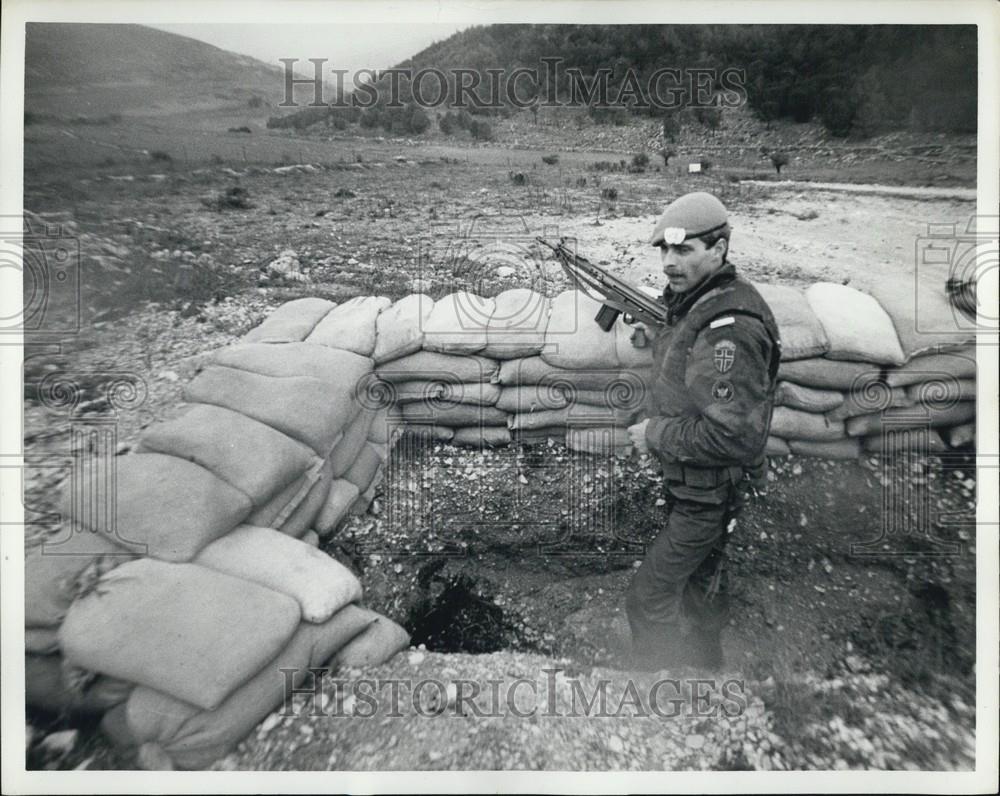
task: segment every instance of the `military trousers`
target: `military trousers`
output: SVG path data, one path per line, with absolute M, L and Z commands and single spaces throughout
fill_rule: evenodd
M 729 525 L 742 508 L 744 492 L 741 484 L 725 484 L 720 487 L 701 489 L 668 481 L 665 487 L 668 514 L 666 524 L 649 548 L 626 594 L 626 610 L 632 634 L 632 658 L 636 668 L 655 669 L 673 664 L 721 666 L 720 632 L 728 619 L 728 579 L 725 567 L 725 548 Z

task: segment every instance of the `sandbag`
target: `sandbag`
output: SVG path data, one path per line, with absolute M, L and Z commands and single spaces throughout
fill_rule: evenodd
M 64 715 L 75 715 L 100 714 L 126 701 L 134 687 L 132 683 L 109 677 L 99 676 L 76 686 L 72 685 L 66 674 L 64 659 L 58 655 L 25 654 L 25 704 L 30 707 Z
M 901 347 L 891 319 L 874 298 L 851 287 L 832 283 L 817 283 L 808 287 L 805 292 L 808 303 L 822 325 L 829 343 L 829 349 L 825 356 L 830 359 L 868 362 L 890 365 L 901 365 L 906 358 Z
M 558 426 L 556 427 L 547 427 L 523 429 L 512 430 L 512 435 L 514 442 L 530 445 L 542 443 L 546 443 L 550 440 L 561 443 L 565 443 L 568 433 L 568 429 L 564 426 Z
M 486 329 L 495 307 L 494 300 L 463 291 L 457 291 L 436 301 L 433 308 L 426 321 L 423 348 L 429 351 L 453 354 L 474 354 L 483 350 L 487 343 Z
M 119 546 L 105 533 L 94 532 L 74 525 L 68 525 L 62 532 L 40 544 L 25 547 L 25 599 L 24 606 L 26 628 L 53 628 L 59 625 L 83 584 L 123 563 L 136 559 L 139 553 Z
M 305 339 L 320 320 L 336 306 L 334 302 L 314 297 L 307 297 L 286 302 L 277 308 L 258 326 L 243 336 L 243 341 L 249 343 L 278 343 L 299 342 Z
M 564 391 L 546 386 L 535 385 L 510 386 L 502 388 L 495 406 L 501 410 L 513 414 L 529 412 L 541 409 L 558 409 L 566 407 L 568 402 Z
M 436 380 L 416 380 L 393 383 L 384 382 L 387 399 L 396 405 L 421 401 L 435 400 L 440 398 L 443 392 L 443 382 Z
M 118 532 L 121 538 L 136 545 L 132 549 L 152 557 L 168 561 L 189 561 L 210 542 L 231 530 L 250 514 L 253 506 L 249 497 L 202 467 L 184 459 L 155 453 L 140 453 L 116 457 L 116 515 Z M 73 497 L 71 489 L 63 492 L 61 513 L 85 526 L 92 521 L 100 522 L 103 518 L 92 519 Z M 101 475 L 94 470 L 107 466 L 102 462 L 87 462 L 82 466 L 81 483 L 95 483 Z
M 949 406 L 918 406 L 902 408 L 891 408 L 879 413 L 874 413 L 852 418 L 846 421 L 847 433 L 851 436 L 866 436 L 882 432 L 884 428 L 946 427 L 965 423 L 975 417 L 975 402 L 965 401 Z
M 487 325 L 487 343 L 482 355 L 503 360 L 536 355 L 540 353 L 545 342 L 545 333 L 548 322 L 550 300 L 543 295 L 527 288 L 516 288 L 500 293 L 495 299 L 494 309 Z
M 434 306 L 434 299 L 424 294 L 412 294 L 396 302 L 381 312 L 376 319 L 376 331 L 375 344 L 372 358 L 377 365 L 419 351 L 423 346 L 425 326 Z
M 54 627 L 24 627 L 24 639 L 26 652 L 42 655 L 51 655 L 59 652 L 58 630 Z
M 765 450 L 765 455 L 770 456 L 786 456 L 790 454 L 791 450 L 787 441 L 781 438 L 772 435 L 767 438 Z
M 976 432 L 974 423 L 965 423 L 952 428 L 947 431 L 949 445 L 954 448 L 959 448 L 976 443 Z
M 957 401 L 976 401 L 976 381 L 972 379 L 955 379 L 950 377 L 909 385 L 906 389 L 906 396 L 914 403 L 932 404 L 937 403 L 951 403 Z
M 891 453 L 895 454 L 908 451 L 914 453 L 942 453 L 947 452 L 948 448 L 938 430 L 926 428 L 917 428 L 909 431 L 905 430 L 889 434 L 875 434 L 862 438 L 863 447 L 865 452 L 880 455 Z
M 359 494 L 348 510 L 349 514 L 359 515 L 365 513 L 371 505 L 377 492 L 382 486 L 380 478 L 375 478 L 369 485 L 367 489 Z
M 929 274 L 920 274 L 921 278 L 915 280 L 892 278 L 869 280 L 866 289 L 878 302 L 891 319 L 906 358 L 934 351 L 959 347 L 975 339 L 977 325 L 966 317 L 950 303 L 945 287 L 945 276 L 943 270 L 940 280 L 926 278 Z
M 335 559 L 311 546 L 271 529 L 242 525 L 204 549 L 195 560 L 196 564 L 273 589 L 294 598 L 298 602 L 303 620 L 316 623 L 324 622 L 343 607 L 361 598 L 361 584 L 353 574 Z
M 782 406 L 774 408 L 770 430 L 771 434 L 787 440 L 800 439 L 819 441 L 839 439 L 845 437 L 845 429 L 843 421 L 832 421 L 822 415 L 805 412 L 787 407 Z
M 840 405 L 826 413 L 829 420 L 845 420 L 849 418 L 878 411 L 892 407 L 901 407 L 912 406 L 914 402 L 910 399 L 903 388 L 891 388 L 882 383 L 871 385 L 865 389 L 856 391 L 850 391 L 845 394 L 844 400 Z
M 227 753 L 285 699 L 286 676 L 280 669 L 293 670 L 290 676 L 292 687 L 313 687 L 309 669 L 323 667 L 334 653 L 366 630 L 374 622 L 373 612 L 352 605 L 346 607 L 322 624 L 301 623 L 290 640 L 273 659 L 258 669 L 252 678 L 236 690 L 214 710 L 204 710 L 146 687 L 137 687 L 126 702 L 105 716 L 101 727 L 118 746 L 132 747 L 144 744 L 155 744 L 176 768 L 192 770 L 204 768 Z
M 500 396 L 501 389 L 499 385 L 487 382 L 460 383 L 447 380 L 440 381 L 420 381 L 404 382 L 388 385 L 396 404 L 411 403 L 421 401 L 436 401 L 441 400 L 453 403 L 463 403 L 486 406 L 495 404 Z
M 604 390 L 618 382 L 644 384 L 649 378 L 651 372 L 647 369 L 592 368 L 576 370 L 553 367 L 540 356 L 502 362 L 493 380 L 504 386 L 540 385 L 556 389 L 564 389 L 567 385 L 582 390 Z
M 307 497 L 319 479 L 325 464 L 321 459 L 300 477 L 286 487 L 269 501 L 258 509 L 254 510 L 246 519 L 245 523 L 259 527 L 280 528 L 284 525 Z
M 955 351 L 938 353 L 916 357 L 900 368 L 887 370 L 885 377 L 886 383 L 893 387 L 910 385 L 931 380 L 938 380 L 950 377 L 957 379 L 975 379 L 977 371 L 975 348 L 964 348 Z
M 243 370 L 264 376 L 279 377 L 305 376 L 314 378 L 331 385 L 333 399 L 339 400 L 344 396 L 353 394 L 355 385 L 363 375 L 371 371 L 373 363 L 368 358 L 346 350 L 335 349 L 309 342 L 278 345 L 254 344 L 239 344 L 218 349 L 212 353 L 211 364 Z
M 358 487 L 359 492 L 366 490 L 378 474 L 388 455 L 387 446 L 375 443 L 365 442 L 358 456 L 343 477 Z
M 797 360 L 823 356 L 829 349 L 829 342 L 823 327 L 802 291 L 788 286 L 753 282 L 753 284 L 770 308 L 777 324 L 781 341 L 781 360 L 786 361 Z
M 406 630 L 390 619 L 374 612 L 369 612 L 374 618 L 364 631 L 338 650 L 331 661 L 331 666 L 363 668 L 382 664 L 409 645 L 410 637 Z
M 505 426 L 488 426 L 480 427 L 476 426 L 456 429 L 451 442 L 455 445 L 474 447 L 497 447 L 509 445 L 512 439 L 510 430 Z
M 646 397 L 645 388 L 634 383 L 619 382 L 614 383 L 604 390 L 579 390 L 574 387 L 567 385 L 562 388 L 567 400 L 567 406 L 575 406 L 579 405 L 585 408 L 589 406 L 607 407 L 617 410 L 635 411 L 643 407 Z
M 631 439 L 626 428 L 616 427 L 607 427 L 603 428 L 569 428 L 566 433 L 565 444 L 572 450 L 593 454 L 621 454 L 631 451 L 632 445 Z
M 616 343 L 617 326 L 622 323 L 620 318 L 610 332 L 604 332 L 594 319 L 602 305 L 579 290 L 570 290 L 562 293 L 552 300 L 549 321 L 545 334 L 544 347 L 540 357 L 550 366 L 571 369 L 587 368 L 618 369 L 619 365 Z
M 824 390 L 808 387 L 785 381 L 780 381 L 777 385 L 775 397 L 775 405 L 789 407 L 815 413 L 823 413 L 834 409 L 844 403 L 844 394 L 835 390 Z
M 351 467 L 368 438 L 372 423 L 376 415 L 376 411 L 371 409 L 362 409 L 352 422 L 348 426 L 343 436 L 333 449 L 329 460 L 333 479 L 339 478 Z
M 322 457 L 326 457 L 340 437 L 344 428 L 357 413 L 360 407 L 348 390 L 332 396 L 330 384 L 311 377 L 271 377 L 229 367 L 210 366 L 185 387 L 184 396 L 185 401 L 207 403 L 234 410 L 264 423 L 305 444 Z
M 861 449 L 859 441 L 853 438 L 823 441 L 795 439 L 790 439 L 788 443 L 793 454 L 832 459 L 856 459 L 860 455 Z
M 458 403 L 442 402 L 431 403 L 419 402 L 405 404 L 400 409 L 403 420 L 408 423 L 418 423 L 451 427 L 455 428 L 478 425 L 501 425 L 507 422 L 508 415 L 495 407 Z
M 317 480 L 308 493 L 287 520 L 274 528 L 285 534 L 297 539 L 304 535 L 314 524 L 325 503 L 333 481 L 331 465 L 329 459 L 321 469 Z
M 396 429 L 390 429 L 389 418 L 387 407 L 376 410 L 370 427 L 367 439 L 372 442 L 385 444 L 389 443 L 391 434 Z
M 123 565 L 103 576 L 93 590 L 73 603 L 58 633 L 65 658 L 73 665 L 153 688 L 209 711 L 274 658 L 295 631 L 300 619 L 299 603 L 285 594 L 193 564 L 173 564 L 144 558 Z
M 414 442 L 425 442 L 429 441 L 448 442 L 453 438 L 455 429 L 451 427 L 421 423 L 414 423 L 402 427 L 400 436 L 397 444 L 407 444 L 407 441 Z
M 319 459 L 309 447 L 258 421 L 224 408 L 206 404 L 195 404 L 177 419 L 151 426 L 141 437 L 137 452 L 152 452 L 170 455 L 195 462 L 247 495 L 255 507 L 262 506 L 281 490 L 312 467 Z
M 465 356 L 428 351 L 421 351 L 381 365 L 374 371 L 380 379 L 392 383 L 412 381 L 449 380 L 464 383 L 479 381 L 486 382 L 497 372 L 499 366 L 498 361 L 479 356 Z
M 571 404 L 564 409 L 545 410 L 509 416 L 508 427 L 512 430 L 535 428 L 565 426 L 626 426 L 632 423 L 638 409 L 617 409 L 609 407 L 586 404 Z
M 334 532 L 346 516 L 348 512 L 359 496 L 358 486 L 342 478 L 338 478 L 332 484 L 320 513 L 314 523 L 316 531 L 322 536 L 326 536 Z
M 391 299 L 384 297 L 365 296 L 352 298 L 336 307 L 321 320 L 306 339 L 307 342 L 337 349 L 347 350 L 364 357 L 371 357 L 375 347 L 377 315 L 392 304 Z
M 836 361 L 822 358 L 814 358 L 788 362 L 782 362 L 779 367 L 778 379 L 799 384 L 819 388 L 844 391 L 863 389 L 865 385 L 878 381 L 881 377 L 881 369 L 876 365 L 865 362 Z

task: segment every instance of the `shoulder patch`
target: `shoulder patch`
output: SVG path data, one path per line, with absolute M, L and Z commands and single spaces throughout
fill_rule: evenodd
M 712 330 L 713 329 L 719 328 L 731 325 L 735 323 L 735 318 L 732 316 L 726 316 L 728 317 L 719 318 L 711 322 L 709 326 Z
M 725 374 L 733 367 L 736 357 L 736 346 L 733 341 L 726 339 L 722 339 L 715 343 L 713 354 L 713 362 L 716 370 L 720 373 Z

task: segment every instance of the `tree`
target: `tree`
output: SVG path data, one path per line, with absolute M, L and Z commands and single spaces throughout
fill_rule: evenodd
M 783 152 L 777 151 L 770 154 L 770 159 L 775 168 L 778 175 L 780 175 L 782 166 L 789 164 L 789 156 Z
M 660 154 L 663 159 L 665 167 L 669 166 L 669 162 L 670 158 L 676 156 L 677 152 L 675 148 L 670 147 L 666 147 L 661 150 Z

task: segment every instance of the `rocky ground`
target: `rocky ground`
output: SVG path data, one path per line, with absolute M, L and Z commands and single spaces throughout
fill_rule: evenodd
M 175 411 L 182 385 L 197 369 L 204 351 L 233 342 L 281 302 L 299 296 L 405 295 L 420 288 L 438 296 L 462 286 L 493 292 L 521 283 L 561 290 L 561 275 L 531 242 L 538 231 L 576 233 L 587 256 L 636 281 L 656 282 L 655 258 L 643 242 L 654 216 L 672 195 L 697 188 L 717 191 L 733 211 L 739 264 L 754 278 L 799 285 L 818 279 L 861 279 L 874 266 L 912 274 L 912 242 L 926 220 L 957 221 L 973 212 L 971 203 L 954 198 L 874 197 L 732 181 L 723 168 L 699 177 L 651 168 L 640 174 L 596 168 L 601 152 L 547 166 L 524 149 L 469 147 L 465 159 L 433 148 L 368 140 L 324 143 L 330 160 L 304 164 L 156 162 L 119 153 L 104 166 L 67 163 L 57 170 L 28 148 L 25 199 L 37 222 L 58 226 L 80 247 L 82 293 L 59 297 L 45 310 L 51 327 L 72 330 L 27 348 L 24 384 L 27 506 L 34 514 L 28 534 L 44 533 L 53 491 L 68 471 L 71 424 L 115 417 L 118 450 L 127 451 L 143 427 Z M 975 547 L 972 527 L 945 523 L 945 515 L 974 511 L 975 473 L 971 457 L 954 456 L 885 467 L 877 460 L 843 463 L 789 458 L 774 462 L 766 494 L 752 501 L 730 545 L 735 618 L 726 635 L 727 667 L 720 673 L 670 672 L 632 677 L 640 694 L 659 678 L 708 676 L 742 683 L 739 715 L 663 717 L 630 703 L 620 715 L 607 717 L 479 715 L 448 692 L 426 711 L 368 717 L 273 716 L 218 767 L 275 769 L 494 768 L 606 769 L 887 768 L 964 769 L 973 766 L 975 690 Z M 545 668 L 565 668 L 558 693 L 593 692 L 602 677 L 624 690 L 630 678 L 616 657 L 626 634 L 620 597 L 661 516 L 658 475 L 647 459 L 587 461 L 557 445 L 492 453 L 440 447 L 423 452 L 419 471 L 397 450 L 394 472 L 418 476 L 436 508 L 403 524 L 395 520 L 405 506 L 385 490 L 371 513 L 353 519 L 327 548 L 360 572 L 369 604 L 407 625 L 420 646 L 372 672 L 340 672 L 341 679 L 534 680 L 547 686 Z M 29 762 L 37 767 L 127 767 L 88 725 L 32 714 Z M 925 491 L 933 521 L 895 551 L 879 538 L 883 490 L 903 485 Z M 593 487 L 583 508 L 568 503 L 565 476 L 584 465 Z M 140 386 L 130 402 L 116 399 L 107 388 L 123 375 Z M 478 257 L 454 256 L 454 241 L 475 239 Z M 933 556 L 937 538 L 962 546 L 956 555 Z M 65 393 L 53 390 L 59 380 L 76 387 L 73 413 Z M 610 524 L 573 525 L 580 516 L 611 517 Z

